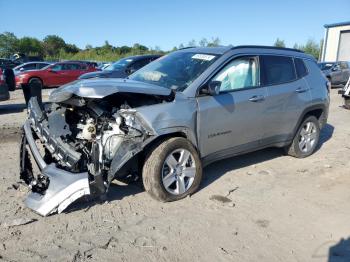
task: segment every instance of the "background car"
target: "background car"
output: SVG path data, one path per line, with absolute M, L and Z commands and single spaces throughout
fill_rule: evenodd
M 24 87 L 28 85 L 34 84 L 43 87 L 56 87 L 67 83 L 75 80 L 81 75 L 88 72 L 92 72 L 98 70 L 95 68 L 79 62 L 60 62 L 47 66 L 42 69 L 38 70 L 32 70 L 20 73 L 16 77 L 16 87 Z
M 140 55 L 138 56 L 133 56 L 121 59 L 107 67 L 103 70 L 98 72 L 88 73 L 80 76 L 79 79 L 98 78 L 124 78 L 146 65 L 162 56 L 160 55 Z
M 4 101 L 9 99 L 10 98 L 9 91 L 7 85 L 5 81 L 4 75 L 1 68 L 0 69 L 0 101 Z
M 26 71 L 31 70 L 41 69 L 53 63 L 47 62 L 43 62 L 37 61 L 39 62 L 28 62 L 20 65 L 13 68 L 15 74 Z
M 345 61 L 339 61 L 337 62 L 326 62 L 318 63 L 319 68 L 321 69 L 324 74 L 331 83 L 331 85 L 345 85 L 348 80 L 350 76 L 350 63 Z

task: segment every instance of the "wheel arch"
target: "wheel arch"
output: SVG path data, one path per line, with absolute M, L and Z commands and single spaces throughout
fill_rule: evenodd
M 182 137 L 186 139 L 191 142 L 191 143 L 197 151 L 200 156 L 200 152 L 198 151 L 197 144 L 195 138 L 192 133 L 188 128 L 180 127 L 164 129 L 156 135 L 158 136 L 151 137 L 145 141 L 143 146 L 138 147 L 134 154 L 129 158 L 122 164 L 120 162 L 115 156 L 112 161 L 111 168 L 108 175 L 109 177 L 109 181 L 111 181 L 113 177 L 121 177 L 125 174 L 127 174 L 127 171 L 131 166 L 135 167 L 136 165 L 138 170 L 142 169 L 143 164 L 146 158 L 151 151 L 156 147 L 166 140 L 175 137 Z
M 325 116 L 327 111 L 326 110 L 326 106 L 322 104 L 318 104 L 306 108 L 302 113 L 300 116 L 296 125 L 294 128 L 293 133 L 293 138 L 296 133 L 299 127 L 306 117 L 310 116 L 314 116 L 318 119 L 320 126 L 320 130 L 326 124 L 326 120 L 327 120 Z
M 26 84 L 30 84 L 29 83 L 32 79 L 36 79 L 40 80 L 43 86 L 44 86 L 44 82 L 42 78 L 38 76 L 32 76 L 28 79 L 28 83 Z

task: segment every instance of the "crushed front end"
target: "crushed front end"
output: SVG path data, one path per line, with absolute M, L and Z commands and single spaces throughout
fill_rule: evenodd
M 103 99 L 88 99 L 74 96 L 61 103 L 48 103 L 40 106 L 35 97 L 31 99 L 28 106 L 28 118 L 24 124 L 20 154 L 20 177 L 32 189 L 25 202 L 26 206 L 43 216 L 56 212 L 60 213 L 73 202 L 85 195 L 100 196 L 106 193 L 111 182 L 115 178 L 115 174 L 132 158 L 142 150 L 144 142 L 149 138 L 153 136 L 152 129 L 137 116 L 137 112 L 129 104 L 134 103 L 136 107 L 140 101 L 140 97 L 126 101 L 122 95 L 117 96 L 113 95 Z M 133 166 L 123 171 L 124 175 L 131 172 Z M 157 103 L 153 98 L 153 102 L 148 99 L 148 103 Z

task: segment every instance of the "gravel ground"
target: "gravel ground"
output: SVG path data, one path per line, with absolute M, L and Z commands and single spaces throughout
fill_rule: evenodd
M 160 203 L 151 199 L 138 183 L 127 185 L 116 183 L 112 186 L 107 202 L 82 202 L 75 204 L 64 213 L 43 218 L 24 207 L 23 201 L 27 193 L 27 188 L 19 183 L 18 152 L 19 129 L 26 116 L 21 91 L 12 92 L 12 100 L 0 103 L 0 162 L 2 170 L 0 176 L 0 260 L 9 261 L 196 261 L 326 261 L 334 262 L 350 260 L 350 161 L 350 111 L 341 108 L 342 98 L 332 89 L 332 100 L 328 124 L 322 131 L 320 147 L 314 155 L 305 159 L 297 159 L 283 155 L 279 149 L 267 149 L 214 163 L 204 169 L 204 180 L 198 193 L 181 201 L 170 203 Z M 44 100 L 50 90 L 45 90 Z

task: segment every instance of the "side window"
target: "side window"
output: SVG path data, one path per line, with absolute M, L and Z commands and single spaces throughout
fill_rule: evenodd
M 231 91 L 246 88 L 250 88 L 259 86 L 259 63 L 257 57 L 253 56 L 254 57 L 241 57 L 233 60 L 227 65 L 215 76 L 213 80 L 221 82 L 220 91 Z
M 49 64 L 39 63 L 38 63 L 36 67 L 38 69 L 40 69 L 48 65 Z
M 80 68 L 81 67 L 77 64 L 64 64 L 63 69 L 64 70 L 79 70 Z
M 263 84 L 266 85 L 273 85 L 280 84 L 296 80 L 296 75 L 292 57 L 277 56 L 273 56 L 265 55 L 261 56 L 262 60 Z
M 59 71 L 63 70 L 63 64 L 57 64 L 53 66 L 50 68 L 52 71 Z
M 144 60 L 139 60 L 133 63 L 129 66 L 129 69 L 131 69 L 135 71 L 141 68 L 147 64 L 149 63 L 149 59 L 142 59 Z
M 307 73 L 308 73 L 305 65 L 302 59 L 298 58 L 295 58 L 294 60 L 297 76 L 299 78 L 301 78 L 307 75 Z
M 36 64 L 28 64 L 22 67 L 26 70 L 36 69 L 34 68 L 36 68 Z

